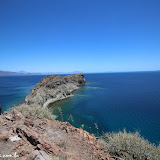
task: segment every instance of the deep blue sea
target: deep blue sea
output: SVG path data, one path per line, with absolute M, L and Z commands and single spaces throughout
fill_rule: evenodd
M 23 102 L 24 101 L 26 96 L 30 93 L 32 88 L 43 78 L 46 76 L 0 76 L 0 104 L 2 107 L 2 112 L 6 111 L 6 110 L 12 106 Z
M 138 130 L 143 136 L 153 143 L 159 144 L 157 143 L 160 142 L 160 72 L 135 72 L 130 73 L 116 73 L 94 74 L 85 74 L 85 79 L 90 82 L 83 86 L 78 90 L 73 93 L 76 96 L 55 103 L 51 105 L 54 114 L 59 115 L 59 111 L 58 107 L 62 109 L 63 115 L 56 118 L 60 120 L 69 121 L 73 125 L 77 127 L 82 127 L 88 131 L 92 133 L 97 133 L 95 126 L 95 122 L 98 126 L 98 134 L 101 134 L 103 132 L 116 132 L 124 129 L 124 128 L 128 131 L 134 131 Z M 0 103 L 3 107 L 3 111 L 13 105 L 24 101 L 25 96 L 28 95 L 32 87 L 41 80 L 45 76 L 12 76 L 8 77 L 0 77 Z

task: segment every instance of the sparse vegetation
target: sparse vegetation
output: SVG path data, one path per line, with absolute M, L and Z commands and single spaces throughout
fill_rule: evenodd
M 61 108 L 59 106 L 58 108 L 59 114 L 61 118 L 62 123 L 64 121 L 63 118 L 63 113 Z
M 84 129 L 84 124 L 83 125 L 82 123 L 81 128 Z
M 96 123 L 94 123 L 95 127 L 97 131 L 97 136 L 99 136 L 99 132 L 98 129 L 99 131 L 98 124 Z
M 54 119 L 57 117 L 54 115 L 52 115 L 51 111 L 47 108 L 40 107 L 27 105 L 25 104 L 21 104 L 21 105 L 13 107 L 14 108 L 21 112 L 22 114 L 26 116 L 29 115 L 33 117 L 31 118 L 45 118 L 50 119 Z
M 106 147 L 108 152 L 116 156 L 129 160 L 160 160 L 160 147 L 157 147 L 146 140 L 139 134 L 139 132 L 132 133 L 128 133 L 124 130 L 123 132 L 115 133 L 109 133 L 105 134 L 104 138 L 106 142 Z
M 67 121 L 71 120 L 72 123 L 74 120 L 73 116 L 70 114 L 69 119 L 68 117 Z

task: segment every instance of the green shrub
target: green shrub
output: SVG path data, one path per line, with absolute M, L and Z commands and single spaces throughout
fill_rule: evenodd
M 13 107 L 14 110 L 14 108 L 21 112 L 24 116 L 30 115 L 33 119 L 40 118 L 55 119 L 56 117 L 56 116 L 51 114 L 53 113 L 47 108 L 40 107 L 27 105 L 25 104 L 21 104 L 21 105 Z
M 146 140 L 142 137 L 140 136 L 139 132 L 132 133 L 128 133 L 124 130 L 123 132 L 115 133 L 106 133 L 104 137 L 104 138 L 106 142 L 106 148 L 109 153 L 113 155 L 119 156 L 122 158 L 132 160 L 136 159 L 137 160 L 160 160 L 160 147 L 157 147 Z

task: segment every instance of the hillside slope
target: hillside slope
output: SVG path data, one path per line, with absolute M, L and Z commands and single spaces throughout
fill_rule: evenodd
M 82 73 L 80 74 L 75 74 L 62 77 L 58 75 L 49 75 L 42 79 L 35 87 L 32 91 L 30 95 L 27 96 L 25 100 L 26 104 L 35 106 L 46 107 L 51 103 L 55 102 L 56 101 L 61 100 L 68 97 L 72 96 L 72 92 L 77 89 L 78 89 L 78 86 L 81 85 L 85 84 L 86 82 L 84 78 L 84 74 Z

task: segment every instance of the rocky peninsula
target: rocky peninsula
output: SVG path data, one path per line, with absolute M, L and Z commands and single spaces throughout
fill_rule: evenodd
M 59 100 L 72 96 L 72 92 L 77 89 L 78 89 L 80 85 L 84 85 L 86 81 L 83 73 L 75 75 L 70 75 L 63 77 L 56 75 L 49 75 L 42 79 L 35 87 L 32 91 L 30 95 L 26 96 L 25 103 L 17 106 L 14 106 L 11 110 L 0 115 L 0 158 L 11 160 L 13 159 L 24 160 L 55 160 L 59 159 L 78 160 L 106 159 L 110 160 L 114 158 L 108 154 L 105 149 L 105 143 L 101 140 L 80 128 L 76 128 L 72 126 L 67 122 L 62 122 L 55 120 L 55 117 L 48 110 L 48 104 L 52 103 Z
M 82 73 L 78 74 L 68 75 L 64 77 L 62 77 L 58 75 L 49 75 L 42 79 L 36 86 L 32 91 L 30 95 L 27 96 L 25 100 L 26 104 L 34 106 L 47 107 L 49 104 L 62 99 L 72 96 L 72 92 L 77 89 L 78 89 L 79 86 L 85 84 L 86 82 L 86 80 L 84 78 L 84 74 Z
M 75 75 L 70 75 L 63 77 L 56 75 L 51 75 L 47 76 L 41 80 L 32 91 L 31 94 L 26 97 L 25 103 L 15 106 L 8 111 L 3 113 L 0 117 L 0 159 L 9 160 L 141 160 L 159 160 L 160 154 L 160 148 L 155 146 L 151 144 L 143 138 L 138 134 L 127 133 L 126 131 L 117 133 L 109 134 L 104 135 L 103 139 L 98 138 L 91 134 L 81 128 L 77 128 L 73 127 L 70 123 L 66 122 L 62 122 L 55 120 L 55 116 L 50 112 L 47 106 L 49 104 L 62 99 L 72 96 L 72 92 L 77 89 L 80 85 L 84 85 L 86 83 L 83 73 Z

